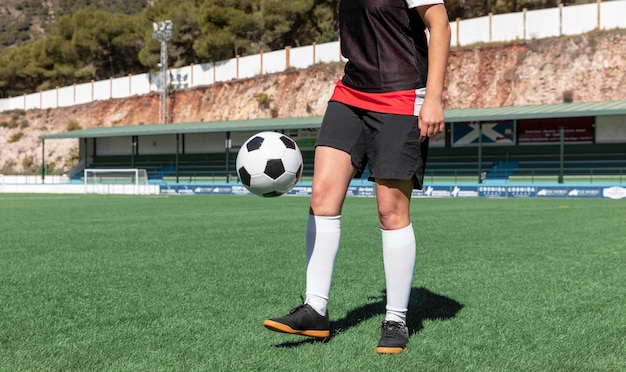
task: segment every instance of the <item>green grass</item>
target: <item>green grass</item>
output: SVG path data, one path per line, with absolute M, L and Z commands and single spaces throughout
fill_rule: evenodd
M 304 289 L 304 231 L 309 198 L 293 197 L 263 199 L 252 196 L 116 196 L 20 195 L 0 194 L 0 371 L 83 370 L 322 371 L 440 371 L 444 370 L 517 371 L 625 371 L 626 317 L 625 233 L 626 205 L 624 201 L 589 199 L 414 199 L 412 217 L 419 243 L 409 324 L 413 334 L 407 352 L 393 356 L 379 356 L 374 353 L 384 309 L 384 277 L 374 198 L 348 198 L 343 213 L 342 247 L 338 255 L 329 309 L 334 330 L 331 340 L 323 343 L 267 331 L 261 324 L 266 317 L 281 315 L 297 304 Z

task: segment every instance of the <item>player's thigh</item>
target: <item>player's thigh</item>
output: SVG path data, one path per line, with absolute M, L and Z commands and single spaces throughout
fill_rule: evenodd
M 314 168 L 314 174 L 312 187 L 311 206 L 311 213 L 320 216 L 335 216 L 341 214 L 341 210 L 349 184 L 356 171 L 352 163 L 350 154 L 342 150 L 326 146 L 318 146 L 315 153 Z
M 414 180 L 414 188 L 421 188 L 425 163 L 426 161 L 427 142 L 421 143 L 416 117 L 406 115 L 388 114 L 369 112 L 364 118 L 366 125 L 365 137 L 367 144 L 367 156 L 370 167 L 369 179 L 381 179 Z
M 380 179 L 376 179 L 375 184 L 378 209 L 380 224 L 381 228 L 385 230 L 393 230 L 403 228 L 410 224 L 410 201 L 414 184 L 412 180 Z

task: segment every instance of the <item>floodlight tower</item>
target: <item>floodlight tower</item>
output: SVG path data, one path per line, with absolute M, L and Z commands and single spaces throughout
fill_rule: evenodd
M 161 73 L 162 93 L 160 101 L 160 106 L 159 119 L 163 124 L 167 123 L 167 96 L 168 84 L 167 74 L 168 64 L 167 41 L 172 38 L 172 32 L 173 24 L 171 20 L 168 20 L 157 23 L 153 23 L 153 29 L 152 38 L 161 42 L 160 61 Z

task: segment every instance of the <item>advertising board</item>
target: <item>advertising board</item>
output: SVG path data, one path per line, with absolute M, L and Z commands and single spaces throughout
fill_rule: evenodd
M 413 190 L 412 197 L 435 197 L 454 198 L 475 197 L 498 198 L 593 198 L 626 199 L 626 188 L 619 186 L 602 187 L 598 186 L 548 186 L 526 185 L 515 186 L 509 185 L 479 185 L 475 186 L 453 185 L 448 186 L 432 185 L 427 185 L 421 190 Z M 229 185 L 161 185 L 160 194 L 175 195 L 221 194 L 242 195 L 252 195 L 244 186 L 235 184 Z M 347 196 L 374 197 L 375 193 L 373 186 L 350 186 L 347 191 Z M 311 196 L 311 186 L 306 184 L 294 187 L 287 195 Z
M 590 117 L 583 117 L 581 118 L 553 119 L 534 119 L 520 120 L 517 122 L 518 138 L 518 144 L 552 144 L 560 142 L 561 128 L 564 127 L 564 143 L 592 143 L 594 136 L 594 118 Z

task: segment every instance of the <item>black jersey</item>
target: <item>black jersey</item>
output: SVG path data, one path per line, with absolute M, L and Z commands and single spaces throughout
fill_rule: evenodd
M 425 31 L 426 27 L 416 8 L 409 8 L 404 0 L 341 0 L 339 13 L 341 46 L 342 53 L 348 60 L 342 81 L 345 86 L 366 93 L 380 93 L 425 88 L 428 66 L 428 44 Z M 442 2 L 436 0 L 432 3 Z

